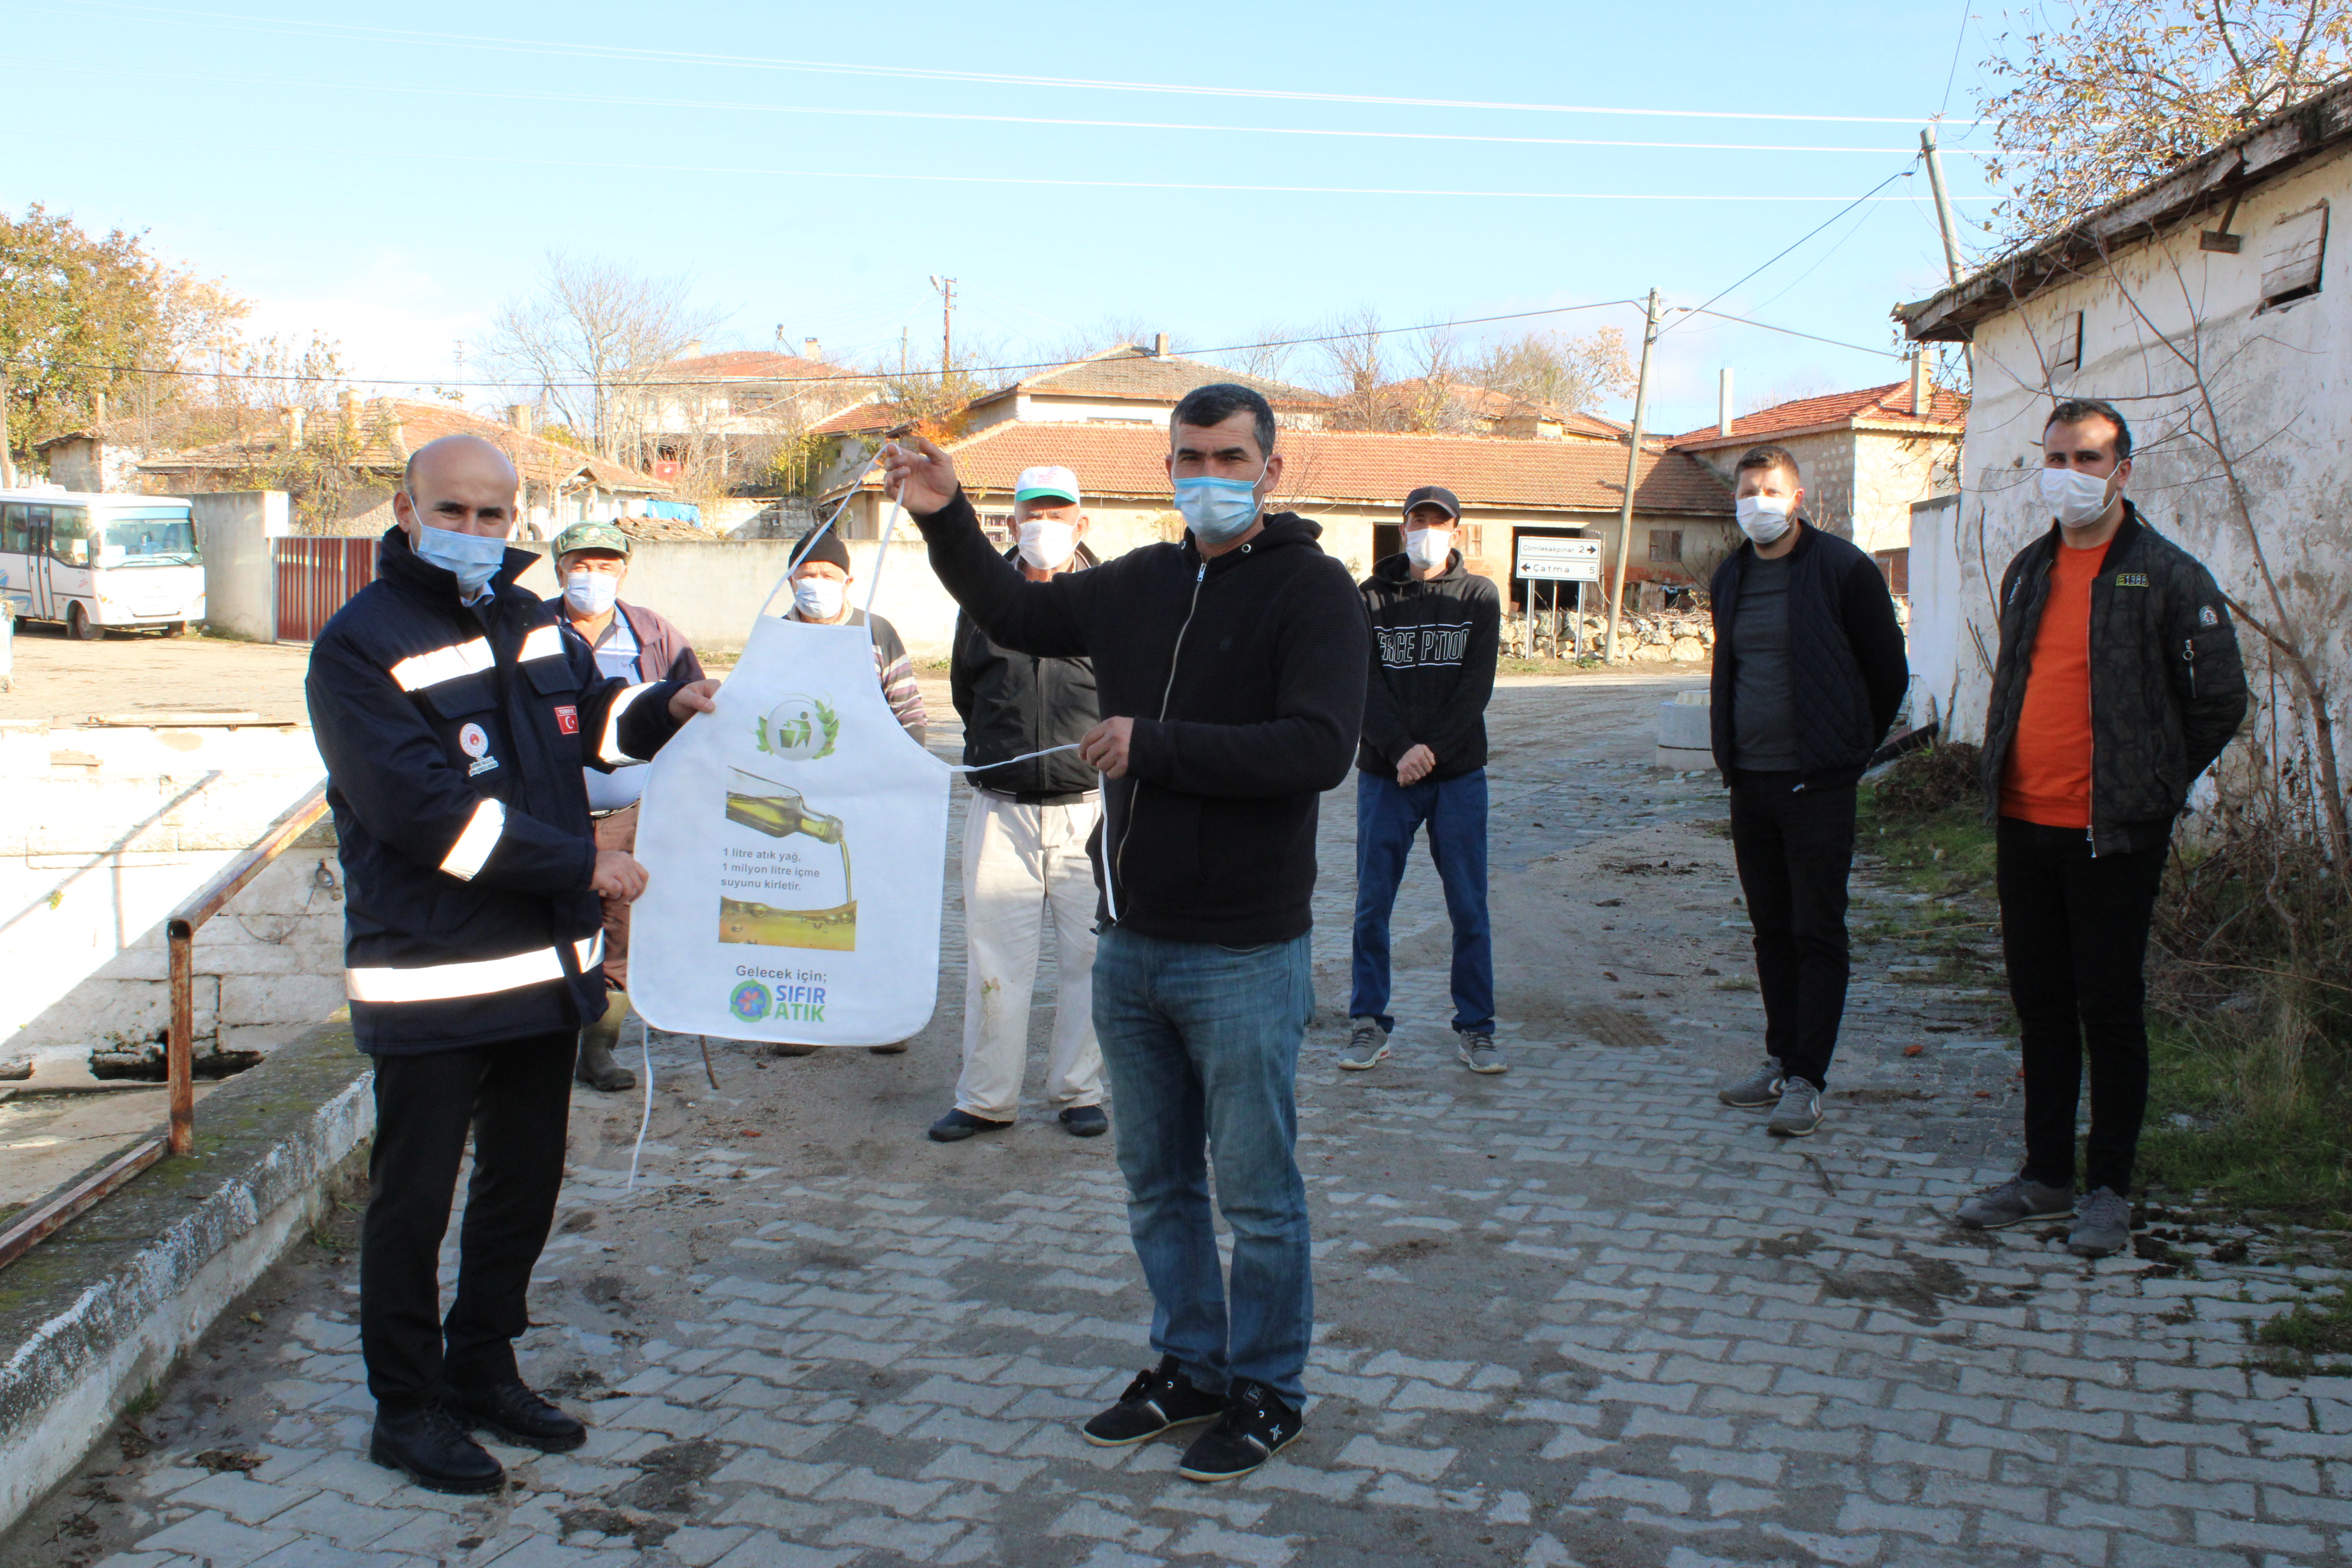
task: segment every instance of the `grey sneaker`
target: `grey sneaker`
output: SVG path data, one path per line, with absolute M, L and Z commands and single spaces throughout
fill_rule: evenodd
M 1340 1066 L 1345 1068 L 1361 1070 L 1372 1068 L 1391 1055 L 1390 1031 L 1381 1027 L 1377 1019 L 1369 1016 L 1351 1018 L 1351 1037 L 1341 1056 Z
M 2129 1204 L 2110 1188 L 2103 1186 L 2093 1190 L 2082 1203 L 2067 1241 L 2067 1251 L 2081 1258 L 2104 1258 L 2125 1250 L 2129 1247 L 2131 1224 Z
M 2073 1188 L 2044 1184 L 2021 1173 L 1964 1200 L 1957 1213 L 1958 1223 L 1971 1228 L 1998 1229 L 2025 1222 L 2066 1217 L 2074 1213 L 2075 1198 Z
M 1489 1033 L 1459 1029 L 1457 1058 L 1475 1074 L 1499 1074 L 1508 1071 L 1508 1064 Z
M 1748 1109 L 1777 1105 L 1783 1092 L 1784 1079 L 1781 1063 L 1778 1057 L 1767 1056 L 1760 1068 L 1747 1077 L 1724 1084 L 1718 1090 L 1718 1099 L 1728 1106 Z
M 1792 1076 L 1785 1079 L 1781 1095 L 1767 1127 L 1768 1134 L 1792 1138 L 1811 1136 L 1822 1124 L 1821 1089 L 1803 1079 Z

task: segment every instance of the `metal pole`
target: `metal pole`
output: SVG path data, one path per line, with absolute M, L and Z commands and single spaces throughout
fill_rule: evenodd
M 1617 557 L 1608 611 L 1604 661 L 1612 664 L 1617 661 L 1620 616 L 1630 554 L 1630 535 L 1652 351 L 1658 333 L 1659 292 L 1654 288 L 1647 296 L 1646 321 L 1637 380 L 1636 398 L 1629 437 L 1629 450 L 1621 514 Z
M 169 1151 L 174 1157 L 185 1157 L 193 1150 L 193 931 L 175 921 L 168 936 L 171 1015 L 166 1053 L 169 1092 Z
M 13 489 L 16 485 L 7 417 L 10 395 L 9 376 L 6 362 L 0 358 L 0 488 Z

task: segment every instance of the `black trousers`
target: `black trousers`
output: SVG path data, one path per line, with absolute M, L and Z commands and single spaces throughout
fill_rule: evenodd
M 1730 819 L 1736 862 L 1751 923 L 1766 1023 L 1767 1053 L 1780 1058 L 1783 1073 L 1823 1088 L 1836 1042 L 1851 971 L 1845 916 L 1855 832 L 1856 788 L 1799 788 L 1800 774 L 1739 771 L 1731 787 Z
M 375 1058 L 377 1126 L 370 1163 L 371 1194 L 362 1226 L 361 1265 L 361 1341 L 371 1393 L 381 1405 L 402 1406 L 436 1402 L 445 1384 L 475 1386 L 517 1374 L 511 1342 L 527 1329 L 526 1291 L 551 1222 L 562 1175 L 576 1031 L 469 1048 Z M 445 1320 L 439 1309 L 438 1261 L 470 1125 L 476 1157 L 462 1225 L 457 1287 Z
M 2168 848 L 2094 857 L 2084 830 L 2045 826 L 2003 816 L 1997 831 L 1997 885 L 2011 995 L 2021 1025 L 2027 1159 L 2024 1173 L 2047 1184 L 2071 1186 L 2074 1179 L 2076 1123 L 2084 1056 L 2089 1059 L 2092 1110 L 2084 1163 L 2084 1185 L 2127 1195 L 2150 1074 L 2144 1012 L 2144 961 L 2153 909 Z

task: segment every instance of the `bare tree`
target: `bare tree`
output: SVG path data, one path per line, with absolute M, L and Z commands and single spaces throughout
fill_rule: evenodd
M 689 303 L 689 279 L 641 274 L 622 264 L 551 251 L 533 290 L 508 300 L 496 318 L 489 353 L 513 379 L 537 388 L 564 425 L 585 437 L 594 453 L 608 459 L 635 462 L 651 374 L 716 328 L 724 316 Z
M 1259 328 L 1246 345 L 1222 356 L 1224 362 L 1242 374 L 1259 380 L 1281 383 L 1289 382 L 1302 345 L 1297 341 L 1307 334 L 1284 323 L 1268 323 Z
M 1491 347 L 1466 366 L 1463 377 L 1472 384 L 1560 413 L 1574 412 L 1622 398 L 1633 391 L 1635 376 L 1626 353 L 1622 331 L 1612 325 L 1582 337 L 1550 331 L 1534 331 Z
M 2037 0 L 2017 26 L 2000 35 L 1984 67 L 2000 88 L 1980 100 L 2002 156 L 1987 163 L 1988 175 L 2016 192 L 1985 226 L 1999 244 L 2027 243 L 2170 169 L 2310 94 L 2352 65 L 2352 8 L 2331 0 Z

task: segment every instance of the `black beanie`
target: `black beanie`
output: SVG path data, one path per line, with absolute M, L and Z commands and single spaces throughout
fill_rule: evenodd
M 806 535 L 794 551 L 799 564 L 812 562 L 832 563 L 848 575 L 853 571 L 849 552 L 835 531 L 829 529 L 802 553 L 801 546 L 806 546 Z

